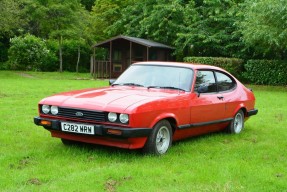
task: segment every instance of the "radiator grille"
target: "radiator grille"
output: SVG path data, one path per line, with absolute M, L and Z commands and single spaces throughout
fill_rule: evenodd
M 59 106 L 59 112 L 57 116 L 67 118 L 78 119 L 82 120 L 86 120 L 102 122 L 106 121 L 106 114 L 105 112 L 93 111 L 77 109 L 65 108 L 60 108 Z

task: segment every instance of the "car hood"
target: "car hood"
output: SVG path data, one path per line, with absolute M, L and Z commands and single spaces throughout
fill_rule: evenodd
M 88 89 L 63 93 L 48 97 L 39 102 L 41 103 L 39 104 L 55 105 L 63 107 L 78 108 L 92 110 L 106 111 L 123 112 L 128 109 L 132 109 L 140 105 L 145 103 L 162 99 L 175 96 L 179 94 L 179 91 L 169 90 L 149 89 L 145 88 L 133 87 L 107 87 L 109 88 L 93 89 Z

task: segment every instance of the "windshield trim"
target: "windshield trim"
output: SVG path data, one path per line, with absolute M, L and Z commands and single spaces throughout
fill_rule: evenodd
M 183 68 L 189 69 L 193 71 L 194 73 L 194 69 L 190 67 L 186 66 L 181 66 L 169 65 L 168 63 L 164 64 L 151 64 L 153 63 L 149 64 L 144 64 L 138 63 L 140 64 L 135 63 L 133 64 L 131 64 L 128 68 L 132 66 L 157 66 L 168 67 Z

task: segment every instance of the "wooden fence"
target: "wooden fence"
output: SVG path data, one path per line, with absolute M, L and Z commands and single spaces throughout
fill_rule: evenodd
M 101 79 L 106 79 L 111 78 L 111 74 L 110 67 L 111 63 L 110 61 L 106 61 L 96 60 L 91 57 L 91 64 L 90 73 L 93 75 L 94 79 L 100 78 Z

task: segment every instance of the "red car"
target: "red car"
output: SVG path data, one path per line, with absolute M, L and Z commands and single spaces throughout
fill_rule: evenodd
M 39 117 L 34 117 L 34 124 L 42 126 L 50 132 L 52 136 L 60 138 L 64 144 L 71 144 L 75 142 L 83 142 L 132 149 L 142 148 L 145 153 L 161 155 L 167 152 L 173 141 L 193 136 L 212 132 L 225 130 L 230 133 L 239 134 L 244 127 L 244 121 L 253 115 L 257 114 L 258 110 L 254 108 L 255 102 L 254 94 L 229 73 L 222 69 L 214 66 L 167 62 L 141 62 L 133 64 L 114 82 L 109 87 L 99 88 L 94 88 L 63 93 L 48 97 L 39 102 Z

